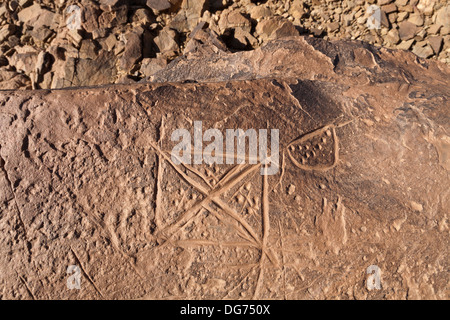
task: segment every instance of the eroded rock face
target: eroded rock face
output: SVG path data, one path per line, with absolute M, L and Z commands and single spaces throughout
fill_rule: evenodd
M 217 81 L 242 80 L 271 77 L 286 78 L 296 78 L 325 81 L 347 85 L 359 85 L 383 83 L 404 83 L 409 84 L 415 81 L 428 81 L 433 84 L 433 78 L 441 79 L 443 85 L 447 83 L 445 77 L 448 72 L 448 67 L 443 64 L 419 58 L 410 52 L 374 47 L 359 41 L 326 41 L 322 39 L 311 37 L 289 37 L 273 41 L 262 47 L 252 51 L 232 53 L 223 49 L 212 37 L 197 40 L 195 33 L 193 39 L 188 43 L 189 51 L 169 64 L 168 68 L 163 69 L 147 79 L 153 82 L 184 81 L 188 80 L 203 81 Z M 206 28 L 205 32 L 212 32 Z
M 164 82 L 52 91 L 2 92 L 0 111 L 0 277 L 1 297 L 26 299 L 81 298 L 241 298 L 312 299 L 432 298 L 448 299 L 448 225 L 450 152 L 449 69 L 445 65 L 420 59 L 410 53 L 381 50 L 355 43 L 331 43 L 301 38 L 275 41 L 257 51 L 231 54 L 210 46 L 193 46 L 191 52 L 157 73 L 152 80 Z M 170 141 L 173 130 L 185 128 L 192 134 L 195 121 L 202 121 L 203 131 L 213 128 L 225 133 L 226 129 L 279 129 L 279 169 L 276 175 L 261 175 L 261 164 L 177 165 L 170 156 L 176 142 Z M 381 289 L 368 291 L 366 269 L 373 264 L 381 269 Z M 81 290 L 68 290 L 66 269 L 73 264 L 81 270 Z M 196 80 L 204 82 L 170 83 L 170 81 Z

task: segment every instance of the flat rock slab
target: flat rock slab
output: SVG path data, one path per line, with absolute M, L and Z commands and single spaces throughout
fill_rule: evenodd
M 360 47 L 361 54 L 340 60 L 341 65 L 309 43 L 312 62 L 315 54 L 323 58 L 322 71 L 312 74 L 290 71 L 282 77 L 235 81 L 137 84 L 67 90 L 0 93 L 0 289 L 2 299 L 179 299 L 183 298 L 294 299 L 401 299 L 427 298 L 448 299 L 449 243 L 448 214 L 449 202 L 450 139 L 448 67 L 434 63 L 428 65 L 416 58 L 395 61 L 397 53 L 386 51 L 379 55 Z M 184 128 L 193 134 L 194 121 L 202 121 L 203 131 L 216 128 L 225 135 L 226 129 L 279 129 L 279 169 L 276 175 L 260 175 L 261 164 L 175 164 L 170 155 L 176 143 L 170 140 L 174 130 Z M 381 269 L 381 289 L 368 291 L 366 270 L 371 264 Z M 73 264 L 80 269 L 81 289 L 68 290 L 66 269 Z M 384 63 L 392 65 L 391 73 L 379 66 Z M 171 68 L 182 66 L 178 60 Z

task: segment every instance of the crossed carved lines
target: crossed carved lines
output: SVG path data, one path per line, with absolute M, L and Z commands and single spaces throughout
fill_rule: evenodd
M 230 224 L 246 242 L 230 242 L 224 243 L 219 241 L 199 240 L 189 240 L 181 242 L 190 245 L 198 245 L 249 246 L 254 247 L 262 251 L 259 263 L 251 267 L 260 267 L 253 297 L 255 299 L 259 296 L 263 284 L 264 268 L 265 260 L 269 259 L 272 264 L 278 268 L 280 264 L 277 257 L 267 245 L 270 227 L 269 206 L 269 186 L 267 174 L 262 175 L 262 223 L 263 227 L 262 240 L 244 218 L 220 198 L 224 194 L 260 168 L 262 164 L 251 165 L 241 164 L 235 166 L 231 169 L 220 179 L 214 176 L 215 186 L 211 185 L 208 180 L 201 172 L 186 164 L 181 164 L 184 168 L 199 177 L 207 186 L 203 185 L 183 172 L 180 167 L 173 163 L 170 156 L 160 148 L 160 144 L 150 141 L 150 145 L 158 155 L 158 179 L 157 198 L 160 199 L 160 171 L 162 159 L 168 162 L 179 175 L 192 187 L 204 195 L 204 198 L 198 201 L 181 215 L 175 222 L 165 227 L 158 216 L 156 236 L 163 239 L 167 243 L 173 243 L 171 237 L 204 209 L 216 217 L 219 221 L 227 223 L 224 216 L 209 205 L 214 204 L 220 208 L 226 215 L 238 224 Z M 288 154 L 294 165 L 303 170 L 309 170 L 326 171 L 336 166 L 339 160 L 339 144 L 335 129 L 348 124 L 348 122 L 340 125 L 329 124 L 299 138 L 283 148 L 283 161 L 280 182 L 284 174 L 285 168 L 285 150 Z M 328 129 L 331 133 L 333 140 L 333 163 L 329 165 L 310 167 L 299 164 L 289 152 L 289 148 L 293 145 L 307 140 L 326 132 Z M 157 200 L 157 212 L 160 212 L 161 202 Z M 284 256 L 282 262 L 283 268 L 281 272 L 285 273 Z M 250 274 L 250 270 L 244 278 Z
M 261 239 L 247 221 L 241 217 L 238 213 L 225 202 L 220 197 L 229 190 L 260 168 L 261 164 L 253 165 L 235 165 L 213 188 L 208 184 L 207 188 L 183 172 L 180 167 L 173 163 L 170 157 L 154 142 L 150 142 L 150 144 L 157 154 L 170 164 L 179 175 L 191 186 L 204 195 L 204 198 L 196 202 L 192 207 L 187 210 L 173 223 L 167 226 L 161 227 L 156 236 L 170 242 L 173 235 L 190 221 L 204 209 L 212 214 L 221 221 L 226 223 L 225 218 L 218 212 L 208 205 L 214 204 L 220 208 L 228 217 L 238 223 L 238 225 L 233 224 L 231 225 L 238 233 L 243 238 L 248 241 L 254 247 L 262 251 L 262 257 L 267 257 L 275 266 L 279 265 L 278 260 L 271 249 L 267 248 L 267 239 L 269 228 L 269 213 L 267 175 L 264 175 L 263 202 L 263 238 Z M 207 179 L 197 170 L 185 164 L 182 164 L 185 168 L 201 178 L 206 183 Z M 200 240 L 197 244 L 204 244 Z M 205 245 L 210 242 L 204 242 Z

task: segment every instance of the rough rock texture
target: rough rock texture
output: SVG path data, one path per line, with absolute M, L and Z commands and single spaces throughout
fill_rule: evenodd
M 269 0 L 265 1 L 243 0 L 87 0 L 68 1 L 39 0 L 1 0 L 0 5 L 0 89 L 49 89 L 118 83 L 131 83 L 153 75 L 161 64 L 165 65 L 186 52 L 188 42 L 199 23 L 204 23 L 220 38 L 229 50 L 238 51 L 255 49 L 271 40 L 288 36 L 309 35 L 329 40 L 344 39 L 360 40 L 374 45 L 411 51 L 423 58 L 435 59 L 450 64 L 450 5 L 448 0 L 350 0 L 343 1 L 327 0 Z M 378 5 L 381 20 L 375 29 L 368 26 L 372 12 L 368 6 Z M 44 55 L 45 68 L 36 69 L 28 61 L 30 56 Z M 93 77 L 84 68 L 93 64 L 103 76 Z M 102 63 L 105 57 L 116 56 L 108 63 Z M 31 67 L 23 69 L 23 63 L 28 63 Z M 78 73 L 77 79 L 70 79 Z
M 423 60 L 408 52 L 386 50 L 351 42 L 329 42 L 300 37 L 274 41 L 257 51 L 229 54 L 212 45 L 193 45 L 192 52 L 157 73 L 153 81 L 200 80 L 204 82 L 136 84 L 83 89 L 0 93 L 0 297 L 22 299 L 182 298 L 359 299 L 449 299 L 449 231 L 448 226 L 450 154 L 449 66 L 436 62 Z M 175 165 L 170 158 L 172 130 L 183 128 L 192 131 L 194 121 L 203 120 L 203 128 L 280 129 L 280 171 L 274 176 L 261 176 L 260 165 Z M 67 290 L 67 266 L 78 265 L 82 271 L 81 290 Z M 381 268 L 381 290 L 366 290 L 367 269 L 371 264 Z

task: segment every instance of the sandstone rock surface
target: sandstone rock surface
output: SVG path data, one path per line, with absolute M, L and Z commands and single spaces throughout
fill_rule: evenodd
M 57 90 L 0 92 L 0 297 L 4 299 L 179 299 L 183 298 L 240 299 L 448 299 L 449 267 L 449 231 L 448 227 L 450 152 L 449 67 L 437 62 L 424 60 L 409 52 L 379 49 L 356 42 L 327 42 L 319 39 L 297 37 L 273 41 L 258 50 L 231 54 L 207 43 L 194 43 L 191 51 L 151 77 L 154 83 Z M 171 158 L 173 130 L 185 128 L 192 133 L 194 121 L 202 121 L 203 129 L 279 129 L 280 142 L 279 172 L 274 176 L 260 175 L 261 164 L 223 165 L 176 165 Z M 368 291 L 366 269 L 373 264 L 382 270 L 381 289 Z M 66 269 L 75 264 L 81 269 L 81 290 L 68 290 Z
M 329 40 L 345 39 L 363 41 L 370 44 L 395 49 L 409 50 L 424 58 L 434 59 L 450 65 L 450 6 L 447 0 L 360 0 L 356 1 L 278 0 L 255 1 L 251 0 L 104 0 L 61 1 L 47 0 L 33 1 L 2 0 L 0 4 L 0 69 L 1 77 L 0 90 L 15 88 L 26 89 L 60 89 L 70 87 L 137 82 L 154 74 L 156 68 L 148 68 L 147 65 L 167 64 L 188 51 L 188 43 L 199 24 L 204 24 L 219 37 L 229 51 L 244 51 L 258 48 L 272 40 L 288 36 L 309 35 Z M 30 48 L 37 54 L 44 53 L 47 57 L 47 67 L 38 71 L 33 68 L 19 69 L 16 64 L 28 63 L 28 57 L 16 53 Z M 87 65 L 95 64 L 98 71 L 106 76 L 91 78 L 84 73 L 72 82 L 71 76 Z M 103 57 L 115 56 L 110 63 L 102 63 Z M 370 10 L 374 5 L 380 8 L 379 16 Z M 373 27 L 368 23 L 378 21 Z M 6 58 L 10 64 L 2 63 Z

